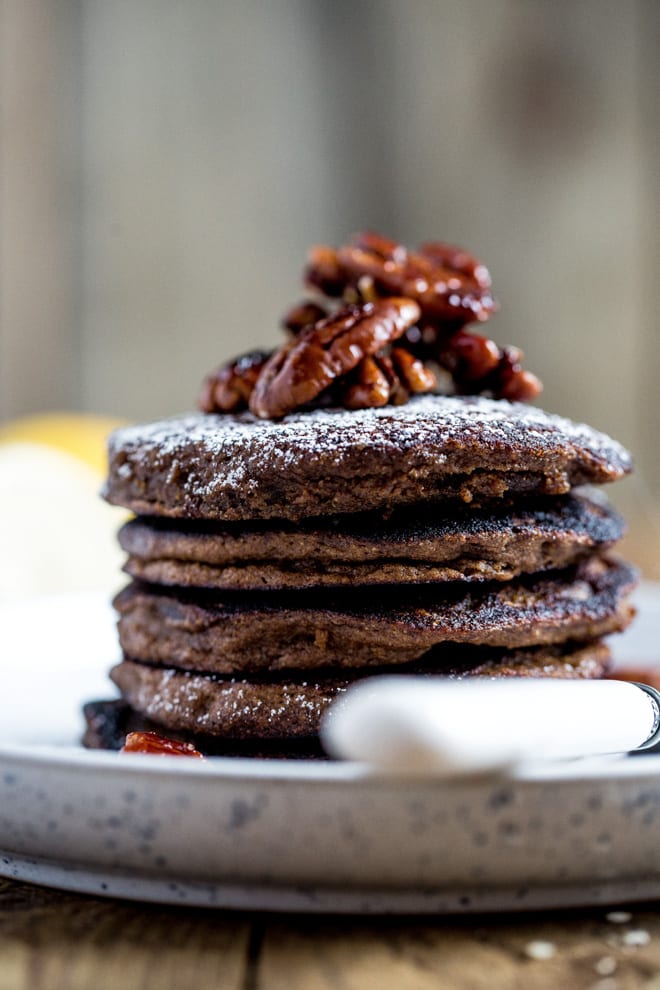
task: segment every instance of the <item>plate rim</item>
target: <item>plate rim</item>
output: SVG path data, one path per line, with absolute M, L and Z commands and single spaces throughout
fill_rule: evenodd
M 103 773 L 171 779 L 210 778 L 219 782 L 235 783 L 242 780 L 251 783 L 330 784 L 395 788 L 403 786 L 488 786 L 494 784 L 561 784 L 609 781 L 613 782 L 660 777 L 660 754 L 629 755 L 619 754 L 560 761 L 531 762 L 493 773 L 463 774 L 452 776 L 430 773 L 386 773 L 366 764 L 351 761 L 277 760 L 243 757 L 208 757 L 203 760 L 194 760 L 176 756 L 145 754 L 123 754 L 112 751 L 78 749 L 74 747 L 22 746 L 0 745 L 0 773 L 8 773 L 8 763 L 33 770 L 40 768 L 85 774 L 93 770 Z

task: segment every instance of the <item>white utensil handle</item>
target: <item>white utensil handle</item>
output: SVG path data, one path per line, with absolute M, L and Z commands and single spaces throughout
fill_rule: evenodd
M 658 702 L 635 684 L 616 680 L 580 681 L 542 679 L 459 680 L 399 676 L 370 679 L 357 685 L 331 706 L 322 726 L 322 742 L 332 755 L 366 762 L 383 769 L 398 771 L 431 771 L 448 774 L 481 771 L 505 767 L 526 760 L 549 759 L 630 751 L 642 745 L 658 727 Z

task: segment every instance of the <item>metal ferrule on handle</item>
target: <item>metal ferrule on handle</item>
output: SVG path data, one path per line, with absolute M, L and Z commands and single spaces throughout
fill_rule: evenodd
M 655 715 L 654 724 L 648 739 L 636 748 L 633 752 L 640 752 L 658 749 L 660 750 L 660 691 L 650 685 L 639 682 L 632 682 L 649 696 L 653 704 Z

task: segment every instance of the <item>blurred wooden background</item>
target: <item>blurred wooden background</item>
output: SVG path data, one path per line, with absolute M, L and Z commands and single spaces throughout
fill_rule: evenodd
M 309 243 L 340 241 L 356 228 L 371 227 L 410 243 L 432 236 L 464 243 L 490 265 L 502 311 L 489 326 L 499 343 L 518 343 L 547 385 L 542 405 L 605 428 L 634 449 L 643 479 L 634 496 L 660 502 L 659 411 L 660 342 L 656 326 L 660 297 L 659 171 L 660 4 L 653 0 L 275 0 L 0 0 L 0 419 L 47 408 L 87 409 L 141 419 L 190 407 L 204 372 L 227 355 L 278 340 L 277 317 L 301 292 L 299 275 Z

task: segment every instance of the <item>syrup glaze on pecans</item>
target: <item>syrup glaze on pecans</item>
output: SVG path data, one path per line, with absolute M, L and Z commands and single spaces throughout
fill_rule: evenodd
M 435 357 L 438 364 L 449 371 L 459 394 L 472 394 L 491 393 L 494 397 L 516 401 L 528 401 L 536 397 L 542 391 L 542 384 L 536 376 L 522 368 L 522 352 L 517 348 L 509 347 L 501 349 L 490 339 L 461 330 L 442 347 L 437 350 Z
M 218 368 L 208 375 L 204 381 L 198 400 L 198 405 L 201 411 L 209 413 L 214 412 L 235 412 L 247 408 L 253 389 L 260 374 L 272 352 L 254 351 L 237 358 Z
M 297 336 L 272 355 L 261 371 L 250 397 L 249 408 L 257 416 L 264 418 L 279 418 L 313 401 L 337 379 L 347 375 L 365 358 L 375 354 L 403 335 L 419 318 L 420 310 L 413 300 L 402 298 L 388 298 L 361 306 L 349 306 L 301 331 Z
M 399 346 L 391 348 L 390 354 L 377 354 L 360 362 L 340 395 L 340 404 L 346 409 L 359 409 L 383 406 L 387 404 L 400 405 L 406 402 L 412 394 L 419 394 L 431 392 L 436 388 L 437 382 L 436 375 L 408 350 Z
M 331 297 L 340 295 L 348 289 L 359 290 L 359 283 L 366 277 L 372 280 L 376 292 L 382 296 L 397 295 L 414 299 L 419 305 L 424 319 L 456 321 L 460 324 L 487 320 L 497 307 L 490 289 L 490 274 L 478 260 L 461 249 L 439 242 L 429 242 L 417 251 L 410 251 L 402 245 L 373 233 L 357 234 L 350 243 L 337 249 L 326 246 L 315 247 L 310 251 L 305 277 L 308 284 Z
M 326 309 L 313 301 L 305 300 L 288 310 L 282 320 L 282 326 L 291 333 L 295 335 L 299 333 L 307 327 L 316 323 L 324 319 L 329 315 Z
M 487 320 L 497 307 L 490 290 L 491 278 L 487 268 L 469 252 L 444 242 L 425 242 L 416 252 L 373 232 L 363 232 L 342 247 L 316 246 L 310 253 L 305 281 L 331 299 L 329 307 L 307 299 L 290 309 L 281 322 L 292 338 L 275 352 L 253 352 L 216 369 L 204 382 L 198 403 L 204 412 L 234 412 L 248 408 L 261 418 L 279 418 L 298 408 L 337 404 L 352 409 L 401 404 L 414 394 L 438 390 L 438 379 L 433 367 L 448 373 L 458 394 L 484 394 L 513 401 L 527 401 L 539 395 L 542 386 L 538 378 L 521 367 L 522 352 L 513 347 L 501 349 L 493 340 L 465 329 L 468 322 Z

